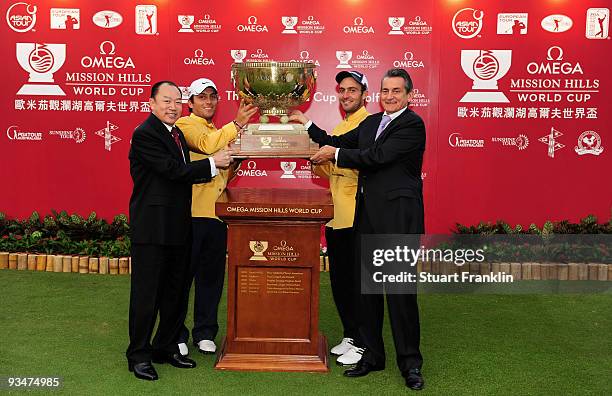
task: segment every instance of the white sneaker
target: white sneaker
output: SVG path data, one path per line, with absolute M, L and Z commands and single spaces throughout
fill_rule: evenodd
M 344 354 L 338 357 L 336 361 L 338 365 L 354 365 L 358 363 L 361 359 L 365 348 L 358 348 L 351 345 L 351 349 Z
M 344 354 L 346 353 L 352 348 L 353 344 L 353 339 L 351 338 L 343 338 L 340 344 L 337 345 L 333 347 L 330 351 L 331 354 L 339 356 Z
M 211 340 L 201 340 L 198 344 L 199 351 L 206 354 L 214 354 L 216 351 L 216 347 L 215 343 Z
M 186 344 L 187 343 L 179 343 L 178 345 L 179 351 L 182 356 L 187 356 L 188 354 L 188 348 Z

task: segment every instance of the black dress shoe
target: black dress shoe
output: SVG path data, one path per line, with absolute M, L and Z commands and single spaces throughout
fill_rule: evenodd
M 424 380 L 421 371 L 417 368 L 412 368 L 408 372 L 404 374 L 406 386 L 413 390 L 420 390 L 424 388 L 425 381 Z
M 153 362 L 162 364 L 164 363 L 168 363 L 175 367 L 180 368 L 195 368 L 197 363 L 193 360 L 181 355 L 179 352 L 169 354 L 165 355 L 158 355 L 153 358 Z
M 128 363 L 129 372 L 133 372 L 136 378 L 145 380 L 154 381 L 158 379 L 158 375 L 156 371 L 151 362 L 142 362 L 138 363 Z
M 368 363 L 361 360 L 354 368 L 346 370 L 343 375 L 347 377 L 360 377 L 365 376 L 372 371 L 379 371 L 384 370 L 384 366 L 376 366 Z

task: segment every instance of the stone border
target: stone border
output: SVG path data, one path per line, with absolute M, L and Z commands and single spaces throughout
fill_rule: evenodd
M 460 267 L 452 263 L 428 262 L 419 262 L 416 269 L 420 272 L 428 272 L 434 274 L 452 274 L 466 272 L 473 274 L 485 274 L 503 272 L 512 275 L 515 280 L 589 280 L 612 281 L 612 264 L 592 263 L 495 263 L 471 263 Z M 131 257 L 114 258 L 65 255 L 56 255 L 0 252 L 0 269 L 9 269 L 54 272 L 93 274 L 126 275 L 131 274 Z M 320 260 L 320 271 L 329 272 L 329 257 L 321 255 Z

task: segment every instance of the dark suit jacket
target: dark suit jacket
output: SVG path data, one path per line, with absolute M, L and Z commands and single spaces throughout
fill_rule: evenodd
M 376 233 L 424 233 L 424 215 L 421 174 L 423 155 L 425 148 L 426 137 L 424 124 L 421 118 L 410 109 L 406 109 L 400 116 L 390 122 L 375 142 L 375 137 L 383 112 L 369 116 L 355 129 L 339 136 L 331 136 L 312 123 L 308 130 L 310 137 L 321 145 L 329 145 L 340 148 L 338 155 L 337 166 L 359 169 L 356 215 L 361 210 L 365 210 Z M 363 208 L 358 195 L 363 191 Z
M 130 202 L 130 222 L 131 242 L 164 245 L 181 245 L 187 242 L 191 225 L 191 202 L 192 184 L 207 182 L 211 180 L 210 160 L 206 160 L 190 162 L 186 143 L 183 134 L 178 130 L 186 162 L 166 126 L 152 113 L 143 123 L 136 128 L 132 137 L 131 148 L 129 153 L 130 171 L 134 184 Z

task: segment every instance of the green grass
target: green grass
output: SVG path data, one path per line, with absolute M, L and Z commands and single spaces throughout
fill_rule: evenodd
M 408 392 L 395 364 L 395 356 L 388 321 L 385 325 L 385 342 L 387 346 L 387 369 L 362 378 L 348 379 L 342 376 L 343 369 L 333 363 L 329 374 L 225 372 L 213 370 L 214 357 L 191 353 L 199 366 L 193 370 L 181 370 L 165 365 L 156 365 L 161 379 L 152 383 L 137 380 L 128 372 L 124 354 L 127 343 L 127 318 L 129 294 L 129 278 L 125 276 L 62 274 L 5 270 L 0 272 L 2 302 L 0 306 L 0 376 L 61 376 L 64 380 L 62 394 L 181 394 L 304 395 L 403 394 Z M 422 347 L 426 388 L 421 394 L 465 395 L 529 395 L 612 394 L 612 294 L 554 295 L 481 295 L 425 294 L 420 296 L 422 328 Z M 320 327 L 333 345 L 341 338 L 341 327 L 332 301 L 328 274 L 322 274 Z M 220 307 L 221 335 L 225 332 L 225 296 Z

